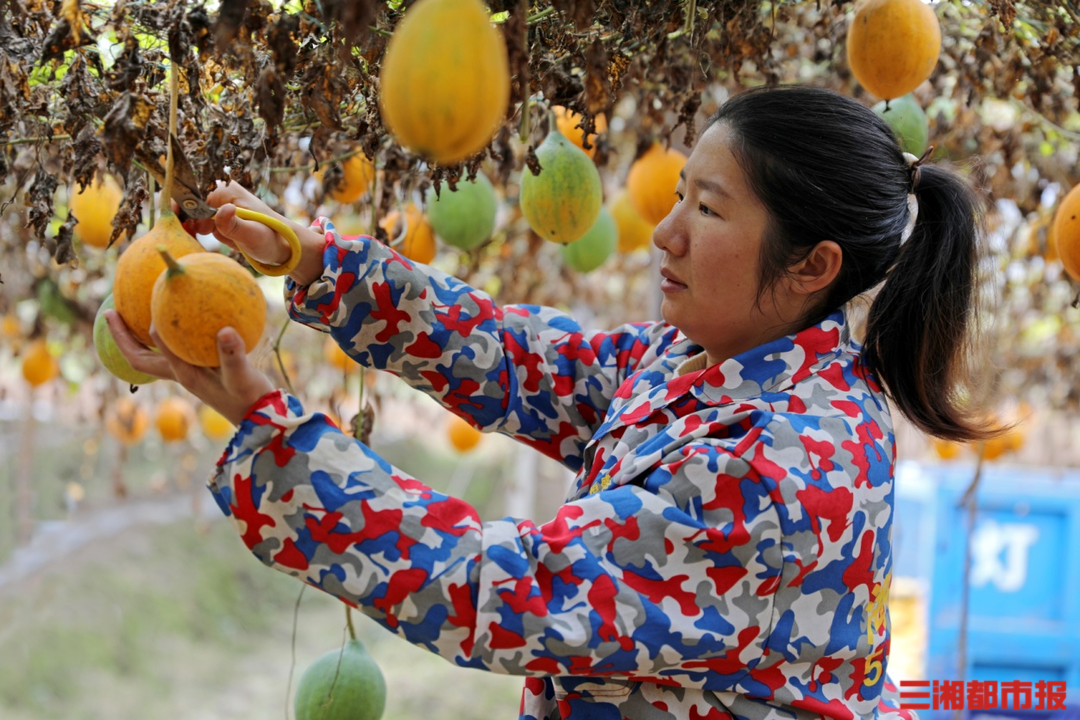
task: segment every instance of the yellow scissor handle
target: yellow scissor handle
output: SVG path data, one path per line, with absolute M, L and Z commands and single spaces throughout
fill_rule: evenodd
M 268 276 L 281 276 L 286 275 L 293 271 L 301 259 L 301 250 L 298 238 L 293 229 L 283 222 L 260 212 L 236 206 L 236 215 L 242 219 L 256 221 L 274 230 L 286 239 L 290 247 L 291 255 L 288 261 L 279 265 L 267 265 L 252 258 L 241 248 L 241 252 L 252 266 L 261 273 Z

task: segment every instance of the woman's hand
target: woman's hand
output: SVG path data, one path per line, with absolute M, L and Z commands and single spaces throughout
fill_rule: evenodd
M 260 398 L 276 389 L 267 377 L 248 362 L 242 340 L 233 328 L 224 328 L 217 337 L 221 368 L 207 368 L 190 365 L 177 357 L 167 349 L 152 327 L 151 336 L 160 353 L 143 346 L 131 333 L 116 310 L 107 310 L 105 317 L 118 348 L 134 369 L 159 378 L 177 381 L 201 400 L 219 412 L 234 425 L 238 426 L 250 409 Z
M 231 248 L 241 250 L 256 261 L 271 265 L 285 264 L 290 258 L 291 252 L 288 242 L 274 230 L 254 220 L 245 220 L 237 217 L 235 210 L 238 206 L 259 212 L 278 219 L 290 226 L 296 233 L 300 243 L 302 256 L 299 264 L 289 276 L 300 285 L 308 285 L 322 274 L 323 266 L 322 257 L 325 241 L 321 234 L 278 214 L 256 196 L 233 180 L 227 184 L 218 181 L 217 187 L 206 196 L 207 203 L 219 210 L 212 218 L 192 221 L 186 225 L 198 234 L 211 234 L 221 242 Z

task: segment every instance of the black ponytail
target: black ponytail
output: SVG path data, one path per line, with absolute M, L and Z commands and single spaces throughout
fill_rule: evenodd
M 910 220 L 909 195 L 912 191 L 912 169 L 889 125 L 869 109 L 850 98 L 828 90 L 799 86 L 745 90 L 725 102 L 705 127 L 724 122 L 731 132 L 734 150 L 751 187 L 769 211 L 769 224 L 761 250 L 759 293 L 774 287 L 790 266 L 805 257 L 822 240 L 836 241 L 843 253 L 840 272 L 819 303 L 803 321 L 808 326 L 885 281 L 869 310 L 863 359 L 902 414 L 929 435 L 963 441 L 990 438 L 1002 429 L 985 425 L 968 386 L 978 292 L 978 265 L 983 207 L 979 197 L 960 176 L 943 167 L 921 163 L 915 195 L 919 209 L 908 239 L 903 241 Z
M 966 416 L 973 410 L 970 389 L 965 387 L 971 355 L 978 289 L 979 238 L 981 229 L 982 205 L 972 188 L 956 174 L 933 164 L 921 165 L 916 193 L 917 215 L 912 232 L 873 302 L 868 315 L 863 359 L 885 386 L 898 409 L 919 428 L 932 435 L 963 441 L 986 439 L 1000 430 L 979 424 Z

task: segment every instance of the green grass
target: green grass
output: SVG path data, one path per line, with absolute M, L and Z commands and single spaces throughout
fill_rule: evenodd
M 292 658 L 293 612 L 302 584 L 261 564 L 242 544 L 232 523 L 218 518 L 203 527 L 191 519 L 168 526 L 138 526 L 112 538 L 98 540 L 20 584 L 0 591 L 0 716 L 6 720 L 262 720 L 285 717 L 291 665 L 294 685 L 309 662 L 325 652 L 341 646 L 344 626 L 344 604 L 307 587 L 299 613 L 295 665 Z M 386 676 L 389 698 L 383 720 L 426 718 L 436 707 L 440 717 L 492 720 L 516 717 L 522 679 L 461 669 L 390 634 L 368 618 L 354 614 L 357 632 Z M 110 480 L 116 449 L 107 438 L 95 453 L 84 453 L 88 433 L 71 432 L 47 451 L 36 453 L 34 475 L 38 517 L 63 518 L 63 486 L 88 463 L 94 472 L 85 483 L 88 504 L 114 504 Z M 378 447 L 387 459 L 439 489 L 445 488 L 460 457 L 425 447 L 424 437 Z M 500 479 L 506 465 L 495 455 L 475 459 L 478 468 L 464 496 L 486 517 L 501 517 Z M 179 454 L 151 443 L 132 452 L 125 474 L 134 494 L 145 495 Z M 190 474 L 192 482 L 202 483 L 221 448 L 205 448 Z M 0 500 L 4 500 L 12 469 L 0 470 Z

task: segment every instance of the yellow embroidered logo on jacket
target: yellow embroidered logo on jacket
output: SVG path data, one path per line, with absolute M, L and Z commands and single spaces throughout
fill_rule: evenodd
M 874 586 L 871 600 L 866 609 L 866 632 L 867 642 L 873 647 L 878 638 L 882 639 L 874 650 L 865 660 L 864 679 L 863 685 L 875 685 L 881 678 L 883 671 L 884 644 L 883 637 L 887 630 L 888 608 L 889 591 L 891 586 L 891 570 L 884 580 Z

